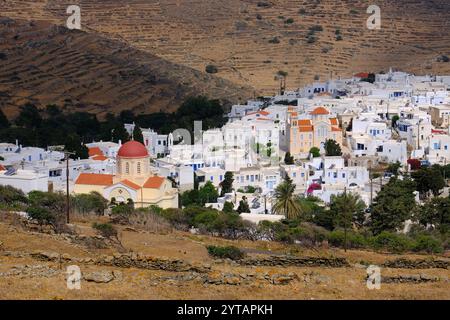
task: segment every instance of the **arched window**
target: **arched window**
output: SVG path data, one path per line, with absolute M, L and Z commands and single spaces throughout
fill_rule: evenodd
M 140 174 L 141 174 L 141 164 L 139 161 L 137 164 L 137 173 Z
M 126 164 L 126 174 L 129 174 L 130 172 L 130 167 L 128 161 Z

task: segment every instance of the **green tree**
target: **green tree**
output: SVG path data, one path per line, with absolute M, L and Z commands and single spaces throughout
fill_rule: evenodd
M 79 213 L 84 214 L 93 212 L 98 215 L 103 215 L 105 210 L 108 206 L 108 201 L 99 193 L 95 191 L 88 194 L 78 194 L 74 195 L 71 201 L 73 206 Z
M 133 130 L 133 140 L 136 141 L 140 142 L 140 143 L 144 144 L 144 139 L 141 128 L 137 125 L 136 124 Z
M 320 149 L 316 147 L 312 147 L 309 152 L 309 153 L 313 155 L 314 158 L 320 157 Z
M 201 205 L 200 200 L 199 194 L 199 190 L 193 189 L 194 190 L 189 190 L 182 193 L 181 196 L 181 202 L 182 206 L 186 206 L 184 207 L 195 205 Z
M 388 169 L 387 167 L 387 172 L 389 172 L 396 176 L 398 175 L 398 172 L 399 170 L 402 166 L 400 162 L 398 161 L 395 163 L 393 163 L 389 164 Z
M 334 225 L 344 228 L 344 243 L 345 251 L 347 248 L 347 234 L 349 229 L 351 229 L 356 219 L 356 217 L 360 217 L 363 213 L 365 208 L 365 204 L 358 195 L 354 195 L 350 193 L 345 192 L 338 195 L 332 195 L 331 197 L 330 210 L 333 214 L 335 220 Z
M 227 201 L 224 204 L 223 208 L 223 212 L 228 213 L 233 213 L 234 211 L 234 206 L 231 202 Z
M 294 194 L 296 186 L 288 176 L 287 179 L 278 185 L 275 191 L 274 198 L 275 196 L 275 201 L 273 209 L 276 214 L 284 215 L 288 219 L 294 219 L 299 217 L 301 213 L 301 209 L 297 198 Z
M 445 198 L 435 197 L 428 201 L 422 208 L 422 210 L 417 210 L 416 220 L 418 220 L 420 224 L 426 227 L 430 226 L 430 225 L 444 234 L 450 231 L 450 198 Z
M 81 138 L 75 133 L 71 133 L 73 134 L 69 134 L 66 138 L 65 145 L 65 150 L 73 153 L 75 154 L 70 155 L 70 158 L 75 159 L 85 159 L 89 158 L 89 152 L 87 147 L 83 144 L 82 143 Z
M 207 181 L 204 186 L 199 189 L 199 200 L 201 204 L 201 205 L 205 205 L 207 203 L 214 203 L 216 202 L 219 195 L 217 190 L 214 186 L 211 181 Z
M 112 138 L 113 142 L 119 142 L 119 140 L 123 143 L 127 142 L 130 138 L 129 135 L 124 126 L 123 123 L 119 122 L 117 122 L 112 132 Z
M 237 211 L 239 214 L 244 213 L 249 213 L 251 212 L 250 209 L 247 199 L 244 195 L 239 203 L 239 207 L 238 205 Z
M 439 195 L 440 190 L 445 187 L 445 181 L 442 175 L 441 171 L 440 166 L 435 165 L 430 168 L 421 168 L 411 173 L 411 176 L 414 180 L 417 186 L 417 192 L 418 190 L 422 199 L 427 198 L 430 191 L 435 196 Z
M 324 147 L 326 152 L 326 156 L 341 156 L 342 154 L 341 148 L 340 146 L 335 140 L 331 139 L 327 139 L 325 142 Z
M 392 117 L 391 124 L 392 128 L 395 128 L 397 125 L 397 123 L 400 119 L 401 118 L 397 115 L 395 115 Z
M 370 224 L 370 228 L 374 234 L 378 234 L 384 231 L 395 231 L 400 228 L 402 228 L 406 220 L 410 219 L 416 207 L 415 196 L 414 197 L 415 186 L 414 182 L 409 179 L 400 180 L 394 176 L 377 194 L 371 207 Z
M 270 158 L 272 154 L 272 143 L 270 142 L 268 142 L 266 146 L 266 153 L 268 158 Z
M 294 158 L 289 151 L 285 155 L 284 159 L 284 163 L 287 165 L 293 165 L 294 163 Z
M 231 193 L 232 192 L 234 179 L 233 178 L 233 173 L 229 171 L 227 171 L 224 176 L 224 180 L 220 183 L 221 189 L 221 196 L 223 196 L 227 193 Z
M 24 127 L 28 129 L 33 129 L 39 127 L 42 121 L 42 118 L 37 107 L 32 104 L 28 103 L 23 106 L 19 109 L 21 110 L 19 115 L 16 119 L 16 124 L 21 127 Z
M 7 128 L 10 126 L 10 122 L 9 121 L 1 109 L 0 110 L 0 129 Z

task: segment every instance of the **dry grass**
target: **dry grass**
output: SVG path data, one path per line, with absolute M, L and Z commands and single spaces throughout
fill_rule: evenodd
M 102 284 L 83 282 L 81 291 L 67 290 L 64 272 L 52 278 L 0 276 L 0 298 L 5 299 L 450 299 L 450 285 L 448 281 L 420 284 L 383 284 L 380 290 L 368 290 L 365 284 L 366 272 L 364 268 L 353 267 L 336 269 L 330 268 L 302 268 L 246 267 L 223 264 L 214 264 L 204 246 L 208 244 L 232 244 L 242 248 L 255 249 L 280 253 L 292 251 L 292 247 L 277 243 L 241 241 L 233 241 L 179 232 L 167 234 L 157 234 L 141 231 L 129 231 L 121 228 L 121 241 L 127 249 L 144 254 L 162 257 L 178 258 L 194 262 L 212 263 L 213 273 L 223 272 L 242 273 L 252 272 L 273 274 L 295 272 L 302 281 L 295 281 L 285 286 L 278 286 L 256 281 L 250 285 L 231 286 L 223 285 L 204 285 L 195 281 L 179 281 L 154 283 L 155 279 L 176 273 L 163 271 L 101 267 L 81 265 L 82 272 L 100 270 L 120 270 L 123 274 L 123 280 Z M 88 250 L 57 239 L 49 235 L 28 233 L 4 223 L 0 223 L 0 240 L 3 244 L 4 250 L 29 252 L 36 250 L 52 251 L 69 254 L 75 257 L 94 256 L 105 253 L 112 253 L 112 249 L 102 250 Z M 421 255 L 392 255 L 363 251 L 350 250 L 346 253 L 340 250 L 324 249 L 319 250 L 299 249 L 297 255 L 340 256 L 345 257 L 352 263 L 367 261 L 380 264 L 384 261 L 399 257 L 414 258 L 425 258 Z M 28 258 L 18 258 L 0 255 L 0 273 L 10 270 L 14 265 L 45 265 L 55 269 L 61 268 L 58 264 L 38 261 Z M 448 270 L 440 269 L 418 270 L 382 269 L 382 275 L 418 274 L 423 273 L 444 278 L 450 275 Z M 90 222 L 77 223 L 77 228 L 84 234 L 91 234 Z M 303 275 L 310 274 L 329 280 L 320 282 L 314 281 L 306 282 L 302 280 Z

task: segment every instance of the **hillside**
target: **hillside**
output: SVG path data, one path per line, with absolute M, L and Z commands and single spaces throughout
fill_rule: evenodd
M 120 251 L 110 246 L 103 246 L 105 240 L 95 234 L 87 221 L 74 221 L 78 236 L 45 234 L 25 229 L 13 221 L 3 219 L 0 223 L 0 299 L 309 299 L 450 299 L 448 264 L 448 258 L 419 255 L 397 255 L 351 250 L 346 253 L 341 250 L 324 248 L 310 249 L 264 241 L 233 241 L 175 231 L 153 232 L 121 227 L 120 238 L 125 249 Z M 433 258 L 444 262 L 444 266 L 436 267 L 431 266 L 429 260 L 417 268 L 406 268 L 405 262 L 381 268 L 383 280 L 380 290 L 369 290 L 366 286 L 366 269 L 369 264 L 381 265 L 399 258 L 414 261 Z M 249 252 L 245 263 L 212 258 L 207 254 L 206 245 L 235 245 Z M 82 273 L 81 290 L 67 290 L 66 269 L 70 264 L 79 266 Z M 306 261 L 309 265 L 295 265 L 290 262 Z M 343 261 L 349 265 L 339 265 Z M 270 261 L 278 261 L 276 265 Z
M 131 0 L 126 2 L 115 0 L 94 1 L 90 0 L 69 1 L 65 0 L 1 0 L 0 50 L 3 54 L 0 66 L 0 104 L 9 115 L 17 113 L 17 106 L 30 99 L 39 105 L 50 103 L 65 104 L 67 108 L 87 110 L 100 113 L 130 109 L 140 112 L 152 112 L 162 110 L 174 110 L 187 95 L 200 94 L 236 102 L 264 93 L 273 94 L 279 86 L 275 76 L 278 71 L 288 72 L 287 88 L 295 88 L 318 79 L 325 80 L 331 77 L 348 76 L 361 71 L 378 72 L 391 67 L 418 74 L 433 73 L 450 74 L 450 62 L 441 62 L 438 58 L 443 55 L 450 56 L 450 3 L 446 0 L 381 0 L 376 3 L 381 7 L 382 30 L 370 30 L 366 28 L 367 8 L 372 2 L 364 0 L 317 0 L 313 1 L 283 0 L 276 1 L 238 0 L 221 1 L 217 0 Z M 72 4 L 80 4 L 82 12 L 82 32 L 69 32 L 53 25 L 64 26 L 67 18 L 66 7 Z M 213 76 L 205 72 L 205 67 L 210 64 L 219 69 Z M 21 21 L 9 22 L 9 18 Z
M 159 111 L 174 111 L 186 97 L 201 94 L 228 102 L 234 102 L 253 96 L 253 90 L 237 86 L 230 82 L 165 60 L 149 53 L 134 48 L 122 42 L 105 38 L 97 34 L 78 31 L 71 31 L 62 26 L 53 25 L 46 22 L 27 22 L 1 18 L 0 23 L 0 105 L 5 113 L 11 116 L 17 113 L 17 107 L 29 101 L 39 106 L 55 103 L 70 111 L 77 110 L 94 112 L 101 115 L 107 112 L 117 112 L 128 109 L 138 112 L 149 113 Z
M 257 90 L 272 94 L 279 84 L 273 78 L 279 70 L 288 71 L 287 86 L 293 88 L 308 83 L 318 78 L 323 80 L 331 77 L 346 76 L 363 71 L 377 72 L 392 67 L 415 73 L 450 73 L 450 63 L 437 62 L 437 58 L 442 54 L 450 55 L 450 37 L 449 33 L 450 3 L 446 0 L 381 0 L 376 3 L 381 8 L 382 30 L 370 30 L 366 28 L 367 8 L 374 3 L 366 0 L 317 0 L 313 1 L 295 0 L 264 1 L 254 0 L 206 0 L 134 0 L 125 2 L 114 0 L 99 1 L 83 0 L 77 2 L 82 8 L 83 28 L 88 31 L 94 30 L 171 61 L 204 72 L 206 64 L 216 65 L 219 69 L 218 76 L 241 85 L 251 85 Z M 37 20 L 47 20 L 57 24 L 64 24 L 66 18 L 65 9 L 75 1 L 53 0 L 25 1 L 4 0 L 2 15 Z M 313 42 L 308 43 L 309 28 L 319 26 L 324 30 L 315 32 Z M 343 39 L 337 42 L 336 29 Z

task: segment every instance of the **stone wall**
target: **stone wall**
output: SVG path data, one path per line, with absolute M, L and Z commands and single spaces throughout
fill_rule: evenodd
M 268 256 L 270 257 L 258 258 L 248 258 L 237 261 L 240 265 L 263 266 L 294 267 L 329 267 L 333 268 L 348 267 L 350 266 L 348 262 L 345 258 L 335 258 L 313 257 L 303 257 L 281 256 Z
M 445 269 L 449 269 L 450 261 L 446 260 L 428 260 L 424 259 L 418 260 L 410 260 L 401 258 L 399 259 L 388 261 L 383 264 L 383 267 L 391 268 L 414 269 L 429 269 L 436 268 Z

